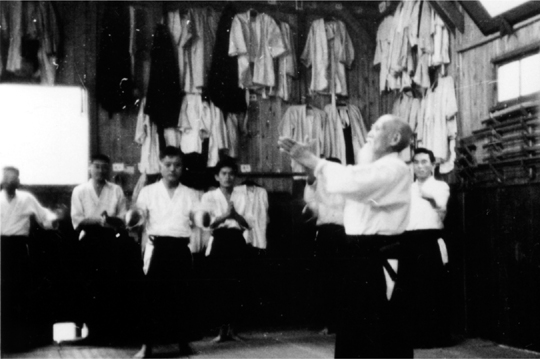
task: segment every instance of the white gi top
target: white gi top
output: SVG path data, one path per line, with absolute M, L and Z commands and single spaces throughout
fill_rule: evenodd
M 346 235 L 395 235 L 404 232 L 409 220 L 409 216 L 411 197 L 410 193 L 411 179 L 407 165 L 399 158 L 397 153 L 391 153 L 372 163 L 349 166 L 345 166 L 323 160 L 319 162 L 315 170 L 315 175 L 328 193 L 340 194 L 345 198 L 344 217 L 344 224 Z
M 114 183 L 107 181 L 98 197 L 91 180 L 87 182 L 76 186 L 73 191 L 71 201 L 71 216 L 73 225 L 75 230 L 83 220 L 89 218 L 100 218 L 105 210 L 108 216 L 124 219 L 126 212 L 126 200 L 122 188 Z
M 191 214 L 195 212 L 199 205 L 199 195 L 196 191 L 181 184 L 176 188 L 172 199 L 169 195 L 164 183 L 162 179 L 160 181 L 145 187 L 141 190 L 137 200 L 137 206 L 146 212 L 146 231 L 149 236 L 190 237 L 192 233 Z
M 304 200 L 317 217 L 317 226 L 325 224 L 334 224 L 343 225 L 343 214 L 345 201 L 342 195 L 336 194 L 329 195 L 324 189 L 320 184 L 319 186 L 317 180 L 311 185 L 307 184 L 304 191 Z
M 211 222 L 212 224 L 217 217 L 221 216 L 228 210 L 228 203 L 226 198 L 222 191 L 218 188 L 207 192 L 202 196 L 201 205 L 202 210 L 210 214 Z M 238 186 L 233 189 L 230 199 L 237 213 L 245 218 L 245 215 L 247 200 L 246 186 Z M 235 228 L 243 230 L 243 229 L 237 221 L 232 219 L 228 219 L 221 223 L 218 228 Z
M 35 216 L 37 222 L 42 226 L 51 230 L 53 223 L 58 218 L 53 212 L 41 206 L 37 199 L 29 192 L 18 190 L 15 191 L 15 195 L 11 202 L 8 202 L 6 190 L 0 191 L 0 234 L 3 236 L 28 236 L 30 229 L 30 216 Z
M 436 180 L 432 175 L 424 183 L 414 182 L 411 187 L 411 209 L 410 220 L 406 230 L 439 229 L 444 228 L 443 221 L 446 214 L 446 207 L 450 194 L 449 186 L 446 182 Z M 422 192 L 434 199 L 433 203 L 422 197 Z

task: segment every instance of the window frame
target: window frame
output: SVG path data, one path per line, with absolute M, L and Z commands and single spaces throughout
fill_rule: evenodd
M 469 15 L 480 30 L 485 36 L 496 33 L 500 31 L 502 22 L 505 22 L 512 26 L 540 14 L 540 1 L 531 1 L 520 5 L 508 11 L 494 17 L 491 17 L 487 11 L 479 1 L 475 0 L 460 0 L 459 3 Z
M 493 101 L 494 105 L 494 110 L 510 106 L 532 100 L 537 99 L 540 93 L 540 88 L 537 92 L 523 96 L 519 95 L 518 97 L 503 101 L 498 101 L 498 92 L 499 88 L 498 75 L 498 67 L 514 62 L 519 61 L 529 56 L 540 54 L 540 41 L 528 45 L 509 52 L 507 52 L 492 59 L 491 61 L 493 68 L 493 75 L 495 88 L 494 89 L 494 97 Z

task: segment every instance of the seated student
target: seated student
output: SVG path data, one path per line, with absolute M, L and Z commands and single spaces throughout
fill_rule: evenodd
M 242 279 L 245 275 L 246 265 L 245 261 L 246 257 L 247 245 L 243 234 L 245 230 L 250 228 L 245 218 L 246 202 L 247 198 L 246 193 L 235 187 L 235 181 L 238 168 L 233 159 L 227 158 L 219 161 L 215 167 L 215 178 L 220 187 L 204 194 L 201 201 L 202 212 L 210 214 L 210 227 L 212 231 L 212 237 L 207 250 L 210 276 L 213 280 L 213 307 L 216 312 L 217 322 L 220 327 L 219 334 L 213 341 L 220 342 L 232 339 L 238 340 L 234 330 L 234 321 L 238 320 L 242 297 L 241 292 L 243 283 Z
M 337 302 L 335 294 L 338 289 L 338 283 L 341 278 L 339 271 L 340 262 L 338 252 L 345 242 L 345 232 L 343 224 L 343 213 L 345 201 L 341 195 L 329 195 L 318 182 L 313 173 L 309 172 L 304 194 L 306 205 L 316 218 L 315 256 L 316 291 L 314 297 L 317 323 L 324 326 L 320 333 L 324 335 L 335 332 Z M 328 158 L 327 161 L 341 163 L 338 158 Z
M 21 349 L 28 344 L 27 337 L 28 330 L 25 326 L 28 312 L 30 275 L 29 263 L 28 244 L 32 218 L 41 226 L 47 229 L 56 228 L 58 223 L 65 215 L 62 210 L 51 211 L 43 207 L 32 194 L 26 191 L 19 190 L 19 170 L 14 167 L 5 167 L 3 171 L 2 188 L 0 195 L 0 204 L 1 264 L 2 288 L 1 317 L 2 349 Z
M 164 341 L 168 339 L 175 340 L 179 345 L 180 355 L 193 355 L 187 331 L 189 295 L 187 284 L 192 272 L 192 257 L 189 246 L 194 216 L 199 206 L 199 195 L 196 191 L 181 184 L 180 180 L 183 173 L 183 156 L 181 151 L 174 147 L 166 147 L 160 156 L 161 180 L 142 189 L 137 200 L 136 207 L 145 214 L 144 228 L 146 239 L 144 243 L 144 302 L 142 307 L 143 327 L 142 339 L 143 345 L 135 357 L 142 358 L 151 356 L 153 347 L 159 340 Z
M 72 193 L 71 202 L 71 217 L 73 225 L 79 237 L 81 276 L 80 321 L 86 322 L 89 329 L 89 340 L 104 339 L 111 339 L 107 333 L 112 327 L 117 318 L 112 303 L 118 300 L 119 288 L 115 288 L 118 281 L 118 268 L 122 267 L 119 262 L 124 260 L 126 253 L 119 253 L 119 231 L 123 225 L 123 218 L 126 212 L 126 200 L 121 187 L 108 181 L 111 164 L 108 156 L 101 154 L 96 154 L 91 157 L 89 169 L 90 177 L 89 181 L 75 187 Z

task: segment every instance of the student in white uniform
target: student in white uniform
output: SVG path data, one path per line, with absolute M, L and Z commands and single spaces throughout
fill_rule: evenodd
M 126 256 L 118 248 L 120 232 L 126 211 L 126 200 L 121 187 L 108 181 L 111 168 L 111 161 L 109 157 L 103 154 L 96 154 L 91 157 L 89 168 L 90 179 L 86 182 L 75 187 L 72 193 L 71 202 L 71 219 L 78 238 L 80 274 L 78 296 L 77 301 L 80 307 L 78 321 L 87 323 L 89 330 L 88 342 L 97 342 L 111 339 L 112 325 L 118 314 L 113 308 L 112 303 L 118 286 L 109 285 L 114 281 L 119 280 L 117 268 L 121 267 L 120 262 Z
M 91 157 L 89 170 L 91 179 L 89 181 L 75 187 L 72 194 L 71 205 L 71 216 L 74 229 L 85 231 L 80 238 L 81 240 L 86 233 L 86 229 L 97 226 L 100 227 L 110 227 L 119 225 L 118 220 L 122 221 L 126 213 L 126 200 L 122 188 L 115 184 L 108 181 L 111 168 L 111 162 L 108 156 L 101 154 L 96 154 Z
M 239 187 L 235 187 L 235 181 L 238 168 L 233 159 L 227 158 L 219 161 L 215 168 L 215 178 L 220 187 L 204 194 L 201 201 L 202 212 L 210 214 L 210 227 L 212 231 L 212 238 L 207 251 L 210 275 L 212 279 L 212 302 L 215 309 L 216 324 L 220 326 L 219 335 L 213 340 L 217 342 L 240 339 L 235 335 L 234 324 L 239 318 L 242 298 L 243 280 L 247 268 L 246 264 L 247 246 L 243 231 L 250 229 L 245 217 L 247 197 L 245 191 L 241 191 Z
M 450 337 L 448 324 L 450 308 L 449 304 L 449 285 L 446 264 L 448 260 L 447 248 L 444 239 L 444 226 L 443 221 L 445 217 L 447 204 L 450 194 L 448 183 L 434 179 L 435 157 L 432 151 L 424 148 L 416 148 L 413 158 L 413 167 L 416 180 L 412 185 L 411 192 L 411 210 L 406 239 L 402 242 L 406 257 L 403 262 L 402 270 L 407 279 L 407 285 L 414 294 L 414 304 L 411 316 L 414 343 L 415 347 L 436 347 L 448 345 Z
M 196 191 L 179 183 L 183 172 L 183 156 L 181 151 L 174 147 L 166 147 L 160 156 L 161 180 L 142 189 L 137 200 L 136 207 L 145 214 L 145 232 L 148 237 L 144 250 L 144 264 L 145 276 L 143 292 L 145 301 L 142 306 L 143 326 L 143 346 L 134 357 L 140 358 L 151 357 L 153 346 L 160 341 L 174 341 L 179 344 L 180 355 L 184 356 L 193 354 L 188 339 L 187 327 L 189 295 L 187 284 L 192 272 L 192 256 L 188 245 L 192 234 L 194 215 L 199 205 L 199 195 Z
M 374 124 L 361 151 L 360 164 L 352 166 L 345 166 L 320 159 L 310 151 L 307 146 L 288 138 L 280 137 L 279 146 L 295 160 L 314 173 L 327 192 L 341 195 L 345 198 L 344 223 L 346 238 L 342 287 L 339 299 L 341 313 L 336 334 L 335 357 L 413 357 L 413 349 L 407 337 L 408 333 L 407 323 L 403 320 L 408 309 L 402 306 L 405 302 L 395 259 L 399 259 L 399 254 L 392 253 L 407 226 L 409 217 L 411 177 L 407 166 L 399 157 L 399 152 L 410 144 L 412 131 L 408 124 L 393 115 L 383 115 Z
M 2 350 L 23 349 L 28 342 L 28 329 L 26 321 L 28 313 L 30 275 L 28 245 L 32 218 L 41 226 L 47 229 L 56 228 L 58 221 L 64 217 L 64 213 L 59 209 L 55 213 L 43 207 L 31 193 L 19 189 L 19 170 L 14 167 L 7 167 L 3 168 L 2 188 L 0 195 L 0 205 L 1 265 L 2 288 L 1 312 Z

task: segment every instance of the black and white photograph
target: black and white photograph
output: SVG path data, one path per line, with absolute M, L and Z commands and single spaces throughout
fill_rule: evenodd
M 147 358 L 540 358 L 540 38 L 540 0 L 230 0 L 216 1 L 157 0 L 1 1 L 0 15 L 0 359 Z

